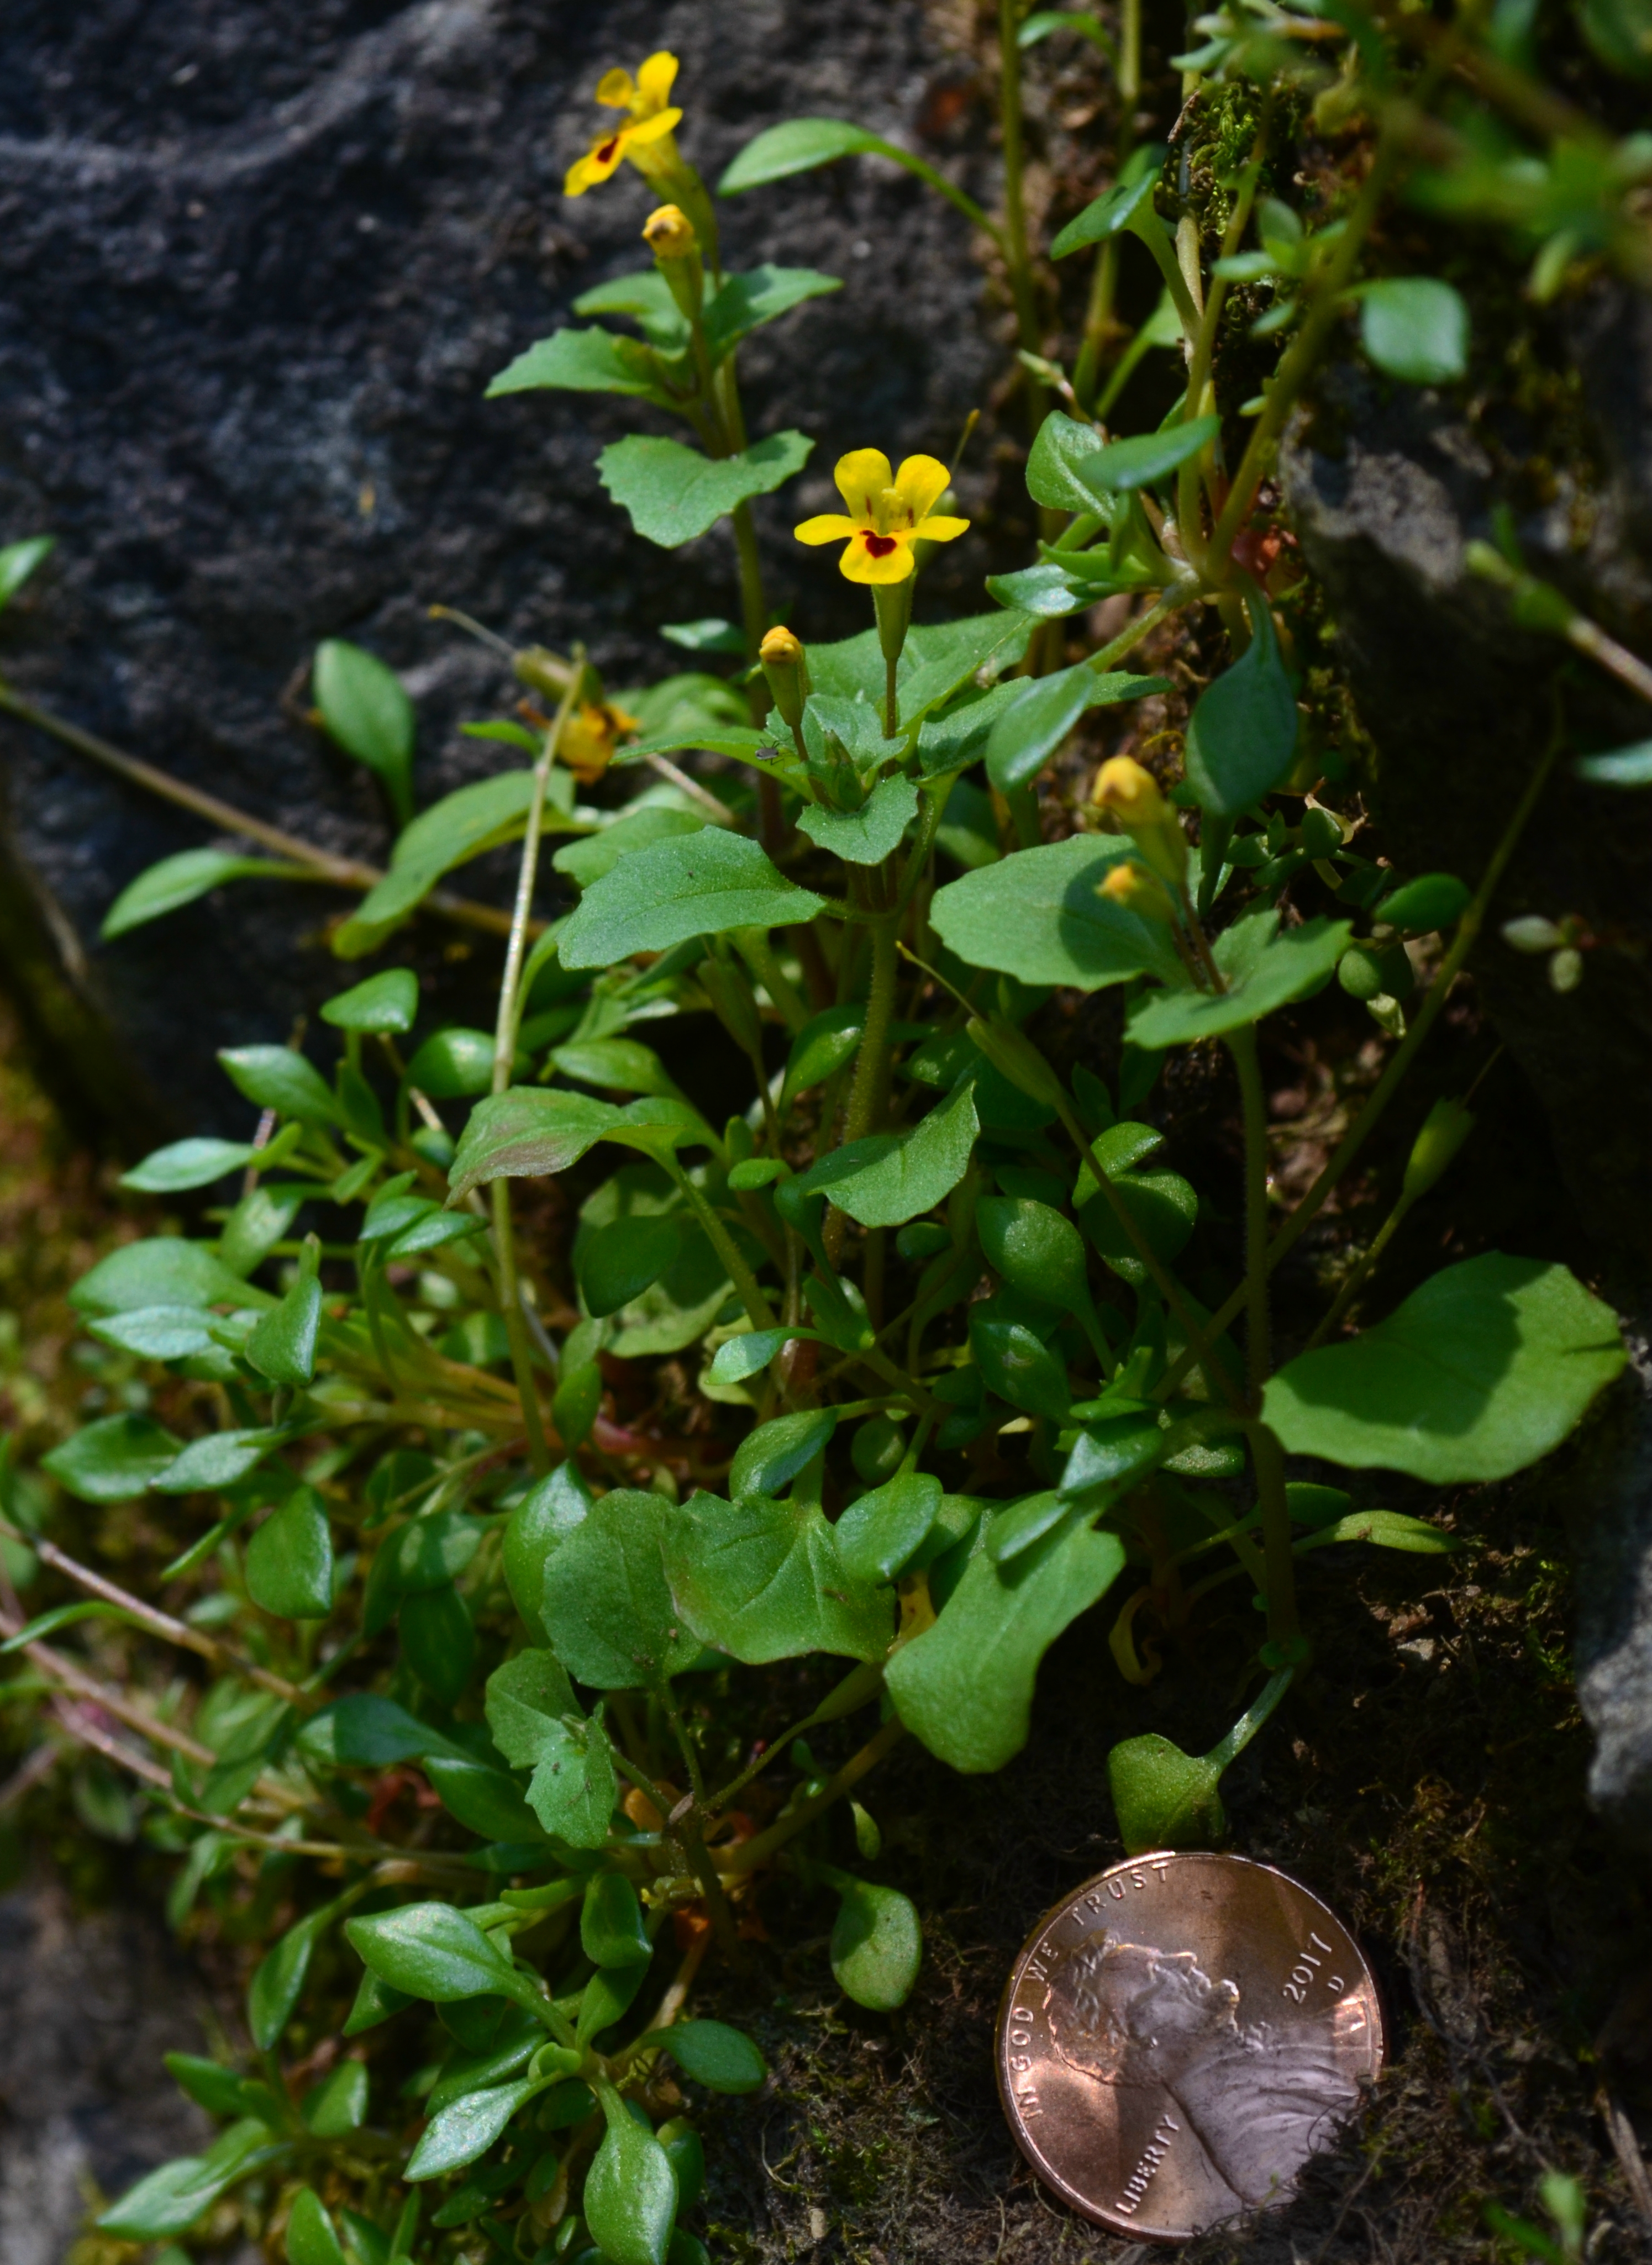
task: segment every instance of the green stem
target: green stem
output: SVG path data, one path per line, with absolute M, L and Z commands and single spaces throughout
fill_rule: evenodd
M 1004 171 L 1005 250 L 1020 344 L 1027 353 L 1038 352 L 1039 338 L 1028 247 L 1024 197 L 1024 160 L 1021 91 L 1021 59 L 1017 36 L 1021 11 L 1018 0 L 1000 0 L 999 16 L 1001 127 Z M 1030 430 L 1035 436 L 1043 420 L 1045 404 L 1044 389 L 1030 371 L 1023 370 Z
M 1301 1350 L 1306 1352 L 1314 1350 L 1337 1327 L 1351 1306 L 1358 1292 L 1412 1207 L 1415 1199 L 1402 1191 L 1373 1240 L 1351 1267 L 1334 1302 Z
M 1168 589 L 1144 615 L 1126 627 L 1107 645 L 1090 656 L 1085 664 L 1098 674 L 1105 674 L 1151 633 L 1160 623 L 1204 596 L 1203 587 L 1197 576 L 1190 575 Z
M 666 1169 L 695 1211 L 757 1330 L 768 1330 L 777 1326 L 772 1309 L 752 1270 L 716 1211 L 674 1156 L 665 1162 Z
M 1204 1759 L 1219 1770 L 1225 1770 L 1268 1722 L 1284 1696 L 1298 1671 L 1291 1665 L 1274 1674 L 1248 1709 L 1241 1717 L 1219 1743 Z
M 817 1795 L 803 1802 L 764 1832 L 732 1850 L 726 1868 L 732 1873 L 746 1873 L 768 1862 L 777 1850 L 860 1781 L 906 1732 L 904 1723 L 893 1716 L 826 1783 Z
M 383 870 L 358 860 L 338 857 L 265 822 L 180 780 L 22 697 L 10 686 L 0 681 L 0 710 L 96 761 L 105 768 L 223 830 L 255 841 L 302 868 L 287 878 L 328 883 L 357 892 L 368 892 L 385 878 Z M 426 907 L 458 923 L 497 934 L 508 933 L 508 917 L 495 907 L 476 904 L 438 889 L 423 899 Z
M 1491 899 L 1560 754 L 1562 736 L 1558 725 L 1493 854 L 1474 899 L 1461 917 L 1454 938 L 1408 1032 L 1371 1096 L 1302 1201 L 1275 1235 L 1267 1253 L 1268 1270 L 1275 1269 L 1310 1225 L 1381 1118 L 1429 1032 L 1483 927 Z M 1212 1334 L 1219 1337 L 1243 1308 L 1248 1287 L 1241 1283 L 1212 1321 Z M 1154 1398 L 1167 1398 L 1192 1364 L 1185 1351 L 1154 1389 Z
M 508 1089 L 521 1009 L 520 980 L 543 829 L 543 815 L 549 779 L 560 739 L 583 680 L 583 652 L 576 646 L 567 687 L 545 738 L 535 768 L 497 1015 L 491 1089 L 496 1096 Z M 533 1371 L 530 1337 L 523 1312 L 507 1177 L 495 1180 L 490 1191 L 499 1302 L 524 1423 L 530 1463 L 538 1475 L 549 1471 L 551 1460 Z
M 1258 1409 L 1270 1368 L 1268 1250 L 1268 1147 L 1266 1107 L 1254 1024 L 1228 1033 L 1226 1041 L 1238 1073 L 1242 1104 L 1245 1156 L 1247 1345 L 1248 1381 L 1252 1405 Z
M 746 691 L 753 724 L 761 725 L 767 716 L 769 697 L 767 682 L 757 665 L 759 650 L 767 627 L 767 609 L 757 540 L 748 502 L 737 505 L 731 515 L 736 547 L 747 665 L 753 673 Z M 778 781 L 759 767 L 757 781 L 759 837 L 771 858 L 783 847 L 787 831 Z
M 1255 1473 L 1262 1518 L 1263 1553 L 1267 1576 L 1267 1620 L 1270 1643 L 1290 1643 L 1299 1633 L 1295 1586 L 1295 1566 L 1288 1500 L 1285 1492 L 1284 1453 L 1278 1439 L 1264 1423 L 1257 1421 L 1248 1427 L 1248 1438 Z
M 887 1064 L 888 1034 L 892 1020 L 898 969 L 897 917 L 891 911 L 870 923 L 871 972 L 866 1014 L 843 1133 L 844 1146 L 875 1131 L 877 1103 Z
M 1211 572 L 1220 573 L 1230 558 L 1232 543 L 1248 516 L 1257 490 L 1269 468 L 1284 421 L 1317 361 L 1400 157 L 1399 138 L 1388 129 L 1379 141 L 1369 175 L 1313 294 L 1305 319 L 1267 390 L 1264 402 L 1213 532 L 1207 557 Z

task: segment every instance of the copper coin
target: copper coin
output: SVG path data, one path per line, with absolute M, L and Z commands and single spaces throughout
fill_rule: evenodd
M 1384 2028 L 1374 1981 L 1350 1934 L 1315 1896 L 1276 1868 L 1226 1854 L 1166 1853 L 1119 1863 L 1079 1887 L 1043 1919 L 1017 1960 L 1001 2010 L 995 2052 L 1001 2095 L 1020 2146 L 1041 2177 L 1087 2218 L 1139 2239 L 1179 2241 L 1248 2210 L 1289 2201 L 1303 2164 L 1333 2141 L 1384 2061 Z

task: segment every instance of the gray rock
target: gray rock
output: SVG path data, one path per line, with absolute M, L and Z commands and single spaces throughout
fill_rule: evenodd
M 1466 572 L 1465 543 L 1490 537 L 1497 503 L 1513 507 L 1528 563 L 1635 651 L 1652 649 L 1652 307 L 1613 288 L 1597 292 L 1564 332 L 1586 408 L 1580 455 L 1546 466 L 1547 500 L 1529 508 L 1535 435 L 1471 423 L 1451 402 L 1339 368 L 1315 417 L 1300 422 L 1284 460 L 1286 499 L 1310 566 L 1327 586 L 1360 716 L 1378 751 L 1369 793 L 1403 870 L 1445 868 L 1477 880 L 1563 704 L 1572 746 L 1613 747 L 1647 736 L 1647 709 L 1560 643 L 1513 627 L 1504 597 Z M 1652 797 L 1589 786 L 1564 769 L 1556 772 L 1509 869 L 1473 967 L 1487 1009 L 1546 1114 L 1559 1170 L 1597 1250 L 1603 1280 L 1625 1311 L 1642 1310 L 1652 1278 L 1652 1173 L 1648 1173 L 1646 1098 L 1652 1091 L 1652 995 L 1645 972 L 1652 936 Z M 1589 1787 L 1597 1807 L 1627 1835 L 1652 1840 L 1652 1407 L 1642 1344 L 1639 1366 L 1596 1417 L 1566 1478 L 1576 1563 L 1579 1697 L 1598 1741 Z M 1577 914 L 1602 940 L 1576 992 L 1556 994 L 1542 959 L 1515 954 L 1496 931 L 1506 918 Z
M 204 2050 L 197 2012 L 198 1987 L 156 1924 L 134 1909 L 76 1915 L 62 1884 L 43 1878 L 0 1899 L 0 2032 L 8 2039 L 0 2133 L 0 2258 L 5 2265 L 59 2265 L 82 2231 L 94 2195 L 112 2199 L 158 2163 L 208 2145 L 217 2127 L 176 2089 L 159 2065 L 164 2051 Z
M 508 711 L 515 692 L 488 652 L 425 618 L 430 601 L 457 604 L 519 642 L 584 640 L 612 683 L 653 679 L 686 664 L 657 624 L 739 609 L 726 528 L 674 555 L 641 543 L 598 484 L 593 460 L 607 441 L 660 420 L 604 397 L 544 393 L 484 404 L 486 382 L 600 280 L 648 263 L 638 233 L 654 198 L 631 168 L 577 202 L 562 198 L 562 174 L 600 123 L 591 91 L 606 68 L 666 46 L 681 56 L 682 146 L 711 181 L 751 134 L 786 115 L 835 113 L 905 137 L 939 62 L 916 0 L 813 9 L 797 0 L 587 7 L 507 0 L 192 0 L 158 13 L 109 0 L 70 11 L 17 0 L 0 25 L 0 536 L 55 531 L 61 544 L 33 603 L 18 602 L 0 628 L 0 669 L 82 725 L 322 845 L 381 860 L 389 838 L 375 786 L 296 719 L 298 674 L 320 637 L 354 637 L 400 668 L 419 704 L 421 800 L 500 765 L 501 750 L 455 736 L 462 717 Z M 156 857 L 208 840 L 208 830 L 37 736 L 0 722 L 6 812 L 0 947 L 82 1084 L 125 1115 L 245 1129 L 212 1058 L 218 1045 L 280 1038 L 344 980 L 318 934 L 336 894 L 255 882 L 104 948 L 97 924 L 120 886 Z M 999 364 L 977 315 L 981 283 L 960 217 L 888 163 L 861 160 L 721 206 L 730 264 L 809 264 L 846 279 L 842 293 L 800 310 L 747 346 L 744 384 L 754 433 L 795 425 L 817 441 L 809 474 L 758 512 L 769 589 L 816 637 L 859 629 L 863 610 L 825 554 L 799 551 L 790 525 L 828 499 L 830 465 L 849 446 L 951 448 Z M 423 927 L 411 948 L 448 1010 L 477 1019 L 449 934 Z M 982 550 L 972 541 L 937 561 L 928 594 L 939 613 L 979 603 Z

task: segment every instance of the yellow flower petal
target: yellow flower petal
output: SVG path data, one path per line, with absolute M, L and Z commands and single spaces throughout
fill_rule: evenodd
M 629 124 L 623 130 L 628 143 L 634 145 L 647 145 L 664 139 L 669 135 L 684 113 L 679 107 L 669 107 L 655 114 Z
M 930 517 L 921 521 L 914 530 L 914 539 L 938 542 L 945 542 L 956 539 L 968 530 L 971 521 L 963 518 L 942 515 Z
M 814 516 L 794 528 L 794 538 L 806 544 L 817 545 L 852 536 L 859 531 L 857 522 L 841 514 L 826 513 Z
M 659 51 L 648 57 L 638 69 L 636 89 L 636 102 L 644 115 L 667 103 L 679 68 L 679 59 L 667 51 Z
M 907 506 L 912 523 L 915 525 L 926 517 L 950 483 L 947 468 L 933 456 L 921 455 L 906 457 L 901 464 L 893 483 Z
M 564 179 L 564 194 L 571 197 L 581 194 L 590 188 L 607 181 L 615 171 L 623 154 L 627 128 L 616 126 L 611 132 L 597 139 L 586 155 L 571 168 Z
M 880 450 L 870 448 L 853 451 L 839 459 L 833 477 L 855 524 L 867 527 L 874 522 L 874 499 L 892 482 L 888 457 Z
M 848 544 L 840 559 L 840 571 L 853 583 L 873 586 L 887 586 L 904 581 L 915 571 L 908 539 L 878 536 L 875 532 L 862 528 L 856 531 L 855 539 Z
M 606 106 L 626 108 L 630 106 L 636 90 L 630 72 L 621 68 L 615 68 L 606 73 L 595 89 L 595 99 Z

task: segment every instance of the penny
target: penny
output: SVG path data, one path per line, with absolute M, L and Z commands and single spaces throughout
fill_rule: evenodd
M 1139 2240 L 1181 2240 L 1242 2213 L 1289 2201 L 1304 2163 L 1333 2141 L 1382 2065 L 1386 2041 L 1374 1981 L 1351 1936 L 1319 1898 L 1277 1869 L 1234 1855 L 1165 1852 L 1120 1863 L 1081 1885 L 1042 1919 L 1015 1964 L 1001 2011 L 995 2050 L 1001 2096 L 1018 2143 L 1040 2177 L 1089 2220 Z

